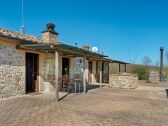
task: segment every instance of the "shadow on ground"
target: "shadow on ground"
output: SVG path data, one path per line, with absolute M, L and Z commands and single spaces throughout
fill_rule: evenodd
M 72 87 L 68 88 L 70 89 L 66 88 L 65 87 L 64 91 L 61 91 L 65 93 L 66 94 L 59 98 L 60 101 L 69 95 L 69 94 L 74 93 L 79 93 L 77 94 L 83 93 L 83 86 L 80 86 L 80 89 L 78 85 L 76 88 L 76 92 L 75 89 L 75 87 L 74 86 Z M 90 89 L 91 90 L 96 89 L 100 87 L 99 85 L 87 85 L 86 90 L 87 93 Z M 102 87 L 103 87 L 103 86 L 102 85 Z
M 26 93 L 29 95 L 40 95 L 44 93 L 39 92 L 33 92 L 31 93 Z
M 66 94 L 60 97 L 59 100 L 60 101 L 69 95 L 71 93 L 66 93 Z
M 90 90 L 95 89 L 100 87 L 100 85 L 87 85 L 87 90 Z

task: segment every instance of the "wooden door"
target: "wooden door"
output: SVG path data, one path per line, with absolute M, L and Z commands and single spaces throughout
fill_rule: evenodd
M 92 67 L 92 61 L 89 61 L 88 65 L 89 65 L 88 80 L 91 84 L 92 80 L 92 69 L 93 65 Z
M 37 54 L 30 53 L 26 53 L 26 91 L 27 93 L 34 92 L 38 90 L 37 83 L 38 85 L 37 79 L 38 81 L 38 72 L 39 62 L 38 64 L 39 60 L 38 62 L 39 58 L 39 55 Z

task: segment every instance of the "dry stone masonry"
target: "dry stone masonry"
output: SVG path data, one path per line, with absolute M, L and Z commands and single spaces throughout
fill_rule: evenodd
M 24 75 L 25 73 L 24 68 L 25 70 L 24 61 L 24 54 L 18 51 L 13 47 L 11 46 L 12 47 L 5 45 L 0 45 L 0 98 L 8 97 L 20 94 L 24 94 Z
M 138 76 L 135 74 L 121 73 L 123 74 L 110 74 L 109 77 L 109 85 L 110 87 L 125 88 L 136 88 L 138 84 Z

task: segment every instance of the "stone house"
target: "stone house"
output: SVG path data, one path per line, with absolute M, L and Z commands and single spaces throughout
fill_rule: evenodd
M 109 61 L 104 58 L 107 56 L 89 51 L 88 48 L 80 48 L 65 44 L 58 41 L 58 34 L 55 30 L 55 25 L 51 23 L 46 25 L 46 29 L 42 33 L 42 37 L 38 37 L 30 35 L 20 33 L 6 29 L 0 28 L 0 98 L 14 96 L 31 92 L 56 92 L 57 101 L 59 96 L 60 84 L 64 75 L 68 75 L 72 79 L 77 77 L 80 79 L 83 86 L 83 91 L 86 92 L 86 84 L 104 83 L 108 83 L 109 79 Z

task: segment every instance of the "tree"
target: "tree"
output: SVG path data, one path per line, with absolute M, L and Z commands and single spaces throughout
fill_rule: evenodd
M 143 60 L 142 61 L 142 62 L 144 66 L 148 66 L 152 64 L 152 60 L 147 56 L 144 56 Z
M 134 74 L 138 74 L 139 81 L 140 80 L 147 80 L 148 78 L 148 69 L 145 67 L 147 66 L 137 65 L 133 67 L 135 68 L 134 69 L 132 73 Z

